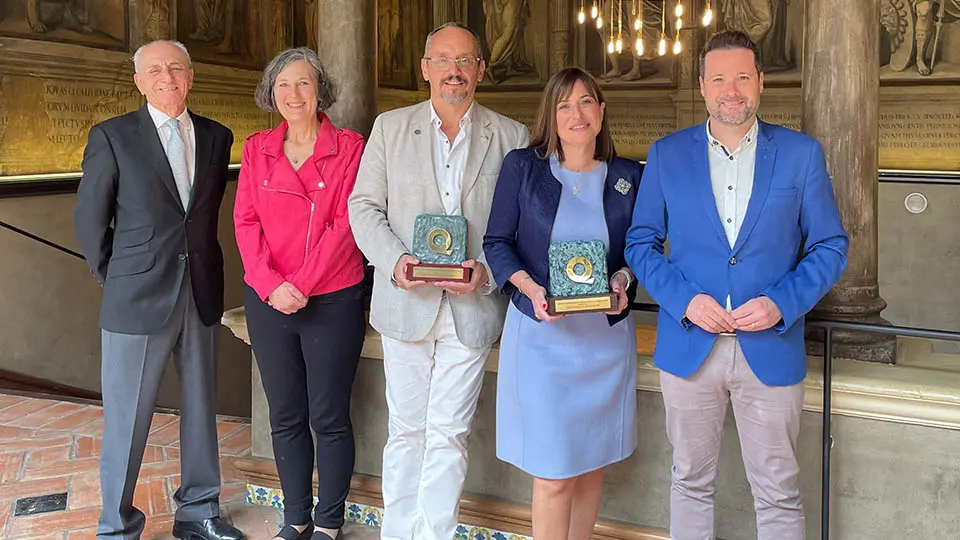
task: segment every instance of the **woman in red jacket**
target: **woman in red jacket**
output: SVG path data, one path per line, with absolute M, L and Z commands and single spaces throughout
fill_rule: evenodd
M 344 504 L 353 470 L 355 450 L 349 411 L 350 395 L 364 338 L 365 324 L 362 295 L 363 261 L 348 223 L 347 200 L 354 186 L 364 142 L 360 134 L 335 127 L 324 113 L 336 100 L 336 85 L 328 76 L 315 52 L 305 47 L 283 51 L 267 65 L 256 91 L 256 104 L 269 112 L 279 112 L 285 119 L 278 127 L 250 135 L 245 143 L 234 215 L 236 236 L 245 272 L 245 306 L 249 333 L 269 406 L 274 452 L 284 498 L 284 526 L 276 536 L 286 540 L 336 540 L 344 521 Z M 314 522 L 311 518 L 314 445 L 309 430 L 311 425 L 317 437 L 316 459 L 320 482 Z

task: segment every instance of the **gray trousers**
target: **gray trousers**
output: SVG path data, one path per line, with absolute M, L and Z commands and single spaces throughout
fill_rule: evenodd
M 661 371 L 661 386 L 666 412 L 666 426 L 668 438 L 673 447 L 673 463 L 670 502 L 670 535 L 673 540 L 715 540 L 714 488 L 724 423 L 728 404 L 732 402 L 747 477 L 751 487 L 757 519 L 758 540 L 803 540 L 805 533 L 804 516 L 799 488 L 799 467 L 796 454 L 804 390 L 802 383 L 789 386 L 768 386 L 759 381 L 749 366 L 735 337 L 720 335 L 702 367 L 687 380 Z
M 133 505 L 133 498 L 162 376 L 172 352 L 181 386 L 180 432 L 181 462 L 181 485 L 173 495 L 177 505 L 176 520 L 192 521 L 219 516 L 220 479 L 215 409 L 215 401 L 217 326 L 207 327 L 200 321 L 187 275 L 185 275 L 174 312 L 157 333 L 146 335 L 120 334 L 102 330 L 102 380 L 104 425 L 100 469 L 100 477 L 103 507 L 97 534 L 100 539 L 137 540 L 143 531 L 145 515 Z

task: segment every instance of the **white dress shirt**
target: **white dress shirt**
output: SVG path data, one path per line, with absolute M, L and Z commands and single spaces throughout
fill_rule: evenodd
M 754 118 L 754 124 L 732 152 L 711 134 L 709 120 L 706 124 L 711 185 L 720 220 L 731 248 L 734 246 L 746 214 L 753 187 L 757 145 L 758 121 Z M 732 310 L 729 294 L 726 301 L 726 310 Z
M 431 122 L 433 126 L 433 138 L 435 142 L 434 162 L 438 186 L 445 213 L 449 215 L 461 215 L 460 203 L 462 180 L 469 152 L 470 132 L 472 124 L 471 119 L 474 107 L 473 103 L 461 119 L 459 123 L 460 130 L 452 144 L 441 128 L 442 122 L 431 103 Z
M 193 122 L 186 108 L 177 118 L 180 129 L 181 136 L 186 150 L 186 164 L 191 186 L 193 185 L 195 175 L 196 153 L 196 140 Z M 168 151 L 167 146 L 167 141 L 170 135 L 169 127 L 164 124 L 171 118 L 148 103 L 147 108 L 149 113 L 158 132 L 161 144 L 165 153 Z

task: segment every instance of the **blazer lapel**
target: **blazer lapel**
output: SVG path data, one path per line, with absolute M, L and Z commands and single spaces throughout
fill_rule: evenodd
M 158 131 L 145 105 L 138 112 L 139 123 L 138 132 L 134 138 L 139 141 L 143 154 L 154 168 L 162 182 L 174 198 L 179 208 L 184 211 L 169 162 L 160 140 Z
M 431 122 L 430 104 L 428 100 L 411 121 L 409 139 L 413 145 L 417 163 L 420 171 L 418 178 L 430 182 L 431 187 L 425 188 L 427 192 L 435 195 L 434 204 L 427 204 L 428 207 L 443 208 L 442 199 L 435 168 L 434 143 L 433 135 L 431 130 L 435 129 Z
M 194 202 L 198 196 L 207 179 L 214 143 L 213 136 L 203 118 L 196 115 L 191 111 L 190 114 L 195 134 L 195 141 L 194 172 L 193 185 L 189 202 L 187 212 L 194 206 Z
M 729 246 L 729 242 L 721 224 L 718 210 L 712 187 L 708 156 L 707 157 L 706 125 L 702 124 L 702 129 L 696 129 L 690 154 L 691 180 L 704 208 L 706 219 L 710 222 L 711 226 L 718 238 L 725 245 Z
M 470 148 L 461 184 L 461 205 L 474 186 L 478 179 L 479 172 L 488 151 L 491 145 L 494 134 L 490 127 L 490 122 L 480 105 L 475 105 L 474 116 L 474 123 L 471 127 Z
M 538 198 L 542 198 L 544 202 L 542 207 L 545 214 L 541 216 L 537 221 L 541 228 L 540 234 L 546 239 L 545 245 L 549 247 L 553 227 L 556 219 L 563 188 L 561 182 L 554 177 L 551 168 L 549 159 L 536 159 L 535 163 L 540 168 L 540 172 L 537 184 L 535 188 Z M 544 253 L 544 257 L 547 258 L 547 253 Z
M 757 139 L 757 145 L 753 186 L 746 214 L 733 249 L 734 254 L 740 250 L 756 225 L 760 214 L 766 201 L 771 185 L 777 149 L 776 145 L 769 136 L 762 121 L 759 126 L 759 135 Z

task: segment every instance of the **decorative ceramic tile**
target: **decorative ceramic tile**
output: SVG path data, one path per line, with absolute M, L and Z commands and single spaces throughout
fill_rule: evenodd
M 532 538 L 517 534 L 462 524 L 458 524 L 453 536 L 452 540 L 532 540 Z M 383 519 L 383 509 L 376 507 L 347 501 L 345 505 L 345 521 L 373 527 L 380 527 Z M 271 506 L 282 510 L 283 506 L 282 490 L 278 489 L 264 488 L 247 483 L 247 503 L 265 506 Z

